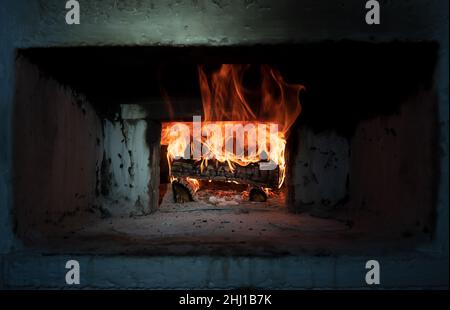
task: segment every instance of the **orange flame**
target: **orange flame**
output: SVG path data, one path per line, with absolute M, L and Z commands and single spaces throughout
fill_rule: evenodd
M 225 64 L 221 66 L 220 70 L 212 73 L 209 78 L 203 66 L 199 66 L 199 80 L 202 97 L 205 121 L 255 121 L 273 123 L 277 123 L 280 127 L 281 131 L 286 134 L 301 112 L 301 106 L 299 100 L 299 92 L 305 88 L 302 85 L 286 83 L 279 72 L 266 65 L 259 66 L 260 86 L 244 88 L 244 82 L 245 74 L 251 69 L 250 65 Z
M 195 193 L 199 188 L 200 186 L 200 184 L 198 180 L 193 178 L 187 177 L 186 180 L 187 183 L 189 183 Z
M 193 144 L 198 143 L 203 146 L 203 150 L 201 168 L 206 167 L 209 159 L 215 159 L 221 162 L 227 162 L 232 171 L 235 164 L 244 165 L 269 160 L 274 161 L 280 170 L 279 187 L 284 183 L 286 165 L 285 158 L 286 137 L 290 128 L 301 113 L 301 106 L 299 100 L 299 93 L 303 89 L 302 85 L 286 84 L 279 72 L 266 65 L 259 66 L 259 85 L 255 87 L 245 87 L 244 82 L 247 72 L 253 68 L 249 65 L 235 65 L 225 64 L 217 71 L 208 74 L 203 66 L 199 66 L 199 81 L 202 98 L 204 117 L 200 130 L 200 139 L 193 133 L 194 129 L 192 123 L 182 122 L 163 123 L 162 136 L 162 145 L 168 145 L 168 156 L 169 165 L 176 158 L 183 157 L 187 151 L 193 151 Z M 225 146 L 228 141 L 237 145 L 231 153 Z M 239 145 L 245 146 L 238 150 Z M 278 130 L 272 130 L 276 125 Z

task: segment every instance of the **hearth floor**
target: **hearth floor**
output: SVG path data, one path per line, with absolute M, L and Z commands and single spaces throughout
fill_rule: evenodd
M 154 213 L 144 216 L 137 216 L 123 206 L 117 205 L 110 208 L 107 215 L 101 216 L 97 213 L 82 211 L 78 214 L 67 217 L 60 222 L 47 227 L 45 233 L 28 238 L 26 242 L 28 246 L 35 246 L 47 253 L 93 254 L 106 255 L 116 254 L 131 255 L 216 255 L 261 256 L 298 255 L 304 254 L 320 256 L 330 256 L 340 254 L 378 253 L 382 251 L 398 250 L 398 243 L 408 247 L 408 241 L 400 238 L 388 238 L 384 235 L 368 234 L 353 227 L 343 220 L 319 218 L 304 214 L 294 214 L 288 211 L 283 202 L 276 198 L 260 203 L 239 201 L 230 203 L 214 200 L 214 204 L 201 201 L 179 204 L 173 203 L 169 192 L 165 196 L 159 209 Z

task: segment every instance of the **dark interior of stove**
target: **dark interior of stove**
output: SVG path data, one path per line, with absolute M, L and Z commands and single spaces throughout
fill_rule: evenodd
M 291 45 L 217 47 L 117 47 L 39 48 L 18 51 L 16 60 L 15 156 L 14 176 L 16 233 L 28 246 L 70 252 L 97 251 L 101 253 L 165 254 L 206 253 L 241 255 L 283 255 L 306 251 L 326 253 L 396 249 L 430 241 L 433 237 L 437 177 L 438 131 L 435 83 L 433 79 L 438 49 L 437 43 L 360 43 L 344 41 Z M 213 71 L 226 63 L 267 64 L 280 71 L 286 82 L 305 85 L 299 99 L 303 110 L 288 134 L 286 154 L 287 174 L 282 189 L 283 197 L 261 204 L 224 202 L 215 198 L 212 204 L 175 204 L 164 194 L 169 182 L 161 145 L 161 123 L 169 121 L 191 121 L 193 115 L 203 115 L 198 78 L 198 63 Z M 258 79 L 251 69 L 245 81 L 250 85 Z
M 82 93 L 91 101 L 101 116 L 117 110 L 117 105 L 125 103 L 145 103 L 155 98 L 160 99 L 162 94 L 169 94 L 176 104 L 178 100 L 183 103 L 190 98 L 198 99 L 200 95 L 197 74 L 197 64 L 208 64 L 212 70 L 222 63 L 268 63 L 280 70 L 287 81 L 304 84 L 307 90 L 302 94 L 303 122 L 319 130 L 331 128 L 347 135 L 351 135 L 357 122 L 375 115 L 393 113 L 397 110 L 402 101 L 420 88 L 428 89 L 432 87 L 438 47 L 436 43 L 395 43 L 375 44 L 355 42 L 331 42 L 319 44 L 223 47 L 111 47 L 41 48 L 22 50 L 18 53 L 39 66 L 40 70 L 64 85 Z M 196 100 L 197 107 L 186 107 L 187 112 L 192 114 L 192 109 L 201 109 L 200 101 Z M 157 119 L 168 120 L 167 116 L 163 117 Z M 176 107 L 183 109 L 185 104 Z

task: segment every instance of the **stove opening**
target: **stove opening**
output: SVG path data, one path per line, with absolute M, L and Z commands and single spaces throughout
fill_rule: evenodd
M 279 72 L 267 65 L 223 64 L 209 73 L 206 66 L 199 66 L 199 83 L 204 115 L 193 116 L 192 122 L 166 122 L 162 124 L 161 142 L 163 157 L 167 158 L 168 178 L 172 185 L 171 189 L 174 203 L 182 203 L 197 200 L 215 205 L 237 205 L 247 202 L 264 202 L 278 198 L 283 194 L 286 171 L 286 140 L 289 130 L 300 114 L 301 110 L 299 95 L 304 86 L 297 84 L 287 84 Z M 172 105 L 169 99 L 167 106 Z M 216 184 L 218 189 L 214 191 Z
M 399 250 L 428 242 L 433 238 L 436 199 L 438 131 L 434 70 L 438 47 L 434 42 L 412 43 L 386 43 L 328 42 L 293 45 L 221 47 L 123 47 L 49 48 L 20 50 L 17 55 L 14 124 L 14 209 L 17 235 L 26 245 L 45 253 L 82 253 L 148 255 L 253 255 L 262 256 L 310 254 L 327 255 Z

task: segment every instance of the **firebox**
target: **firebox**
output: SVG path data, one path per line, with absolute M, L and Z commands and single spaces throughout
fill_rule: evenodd
M 217 47 L 118 47 L 36 48 L 19 50 L 16 61 L 14 190 L 16 234 L 27 246 L 48 253 L 81 253 L 148 255 L 218 255 L 275 256 L 308 253 L 321 256 L 406 249 L 431 241 L 434 224 L 437 174 L 437 117 L 435 84 L 433 78 L 438 46 L 434 43 L 362 43 L 344 41 L 290 45 Z
M 203 105 L 204 119 L 203 124 L 201 116 L 193 116 L 193 124 L 180 122 L 163 123 L 161 144 L 166 146 L 165 152 L 168 162 L 170 178 L 175 202 L 193 201 L 197 191 L 205 187 L 203 183 L 207 181 L 210 189 L 218 182 L 230 183 L 224 189 L 231 188 L 231 183 L 239 185 L 247 185 L 247 190 L 240 190 L 243 196 L 254 202 L 263 202 L 267 200 L 267 196 L 274 195 L 273 189 L 281 189 L 285 180 L 286 166 L 285 154 L 286 142 L 286 135 L 300 113 L 299 93 L 303 86 L 299 85 L 288 85 L 278 72 L 266 65 L 257 67 L 254 79 L 260 82 L 252 89 L 243 82 L 250 75 L 251 65 L 223 64 L 208 77 L 203 66 L 199 68 L 199 81 Z M 209 200 L 213 202 L 216 198 L 213 195 Z M 232 205 L 235 199 L 228 199 Z M 225 197 L 218 197 L 218 202 Z

